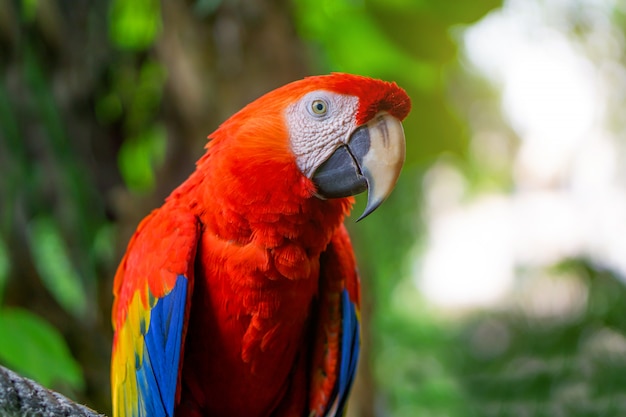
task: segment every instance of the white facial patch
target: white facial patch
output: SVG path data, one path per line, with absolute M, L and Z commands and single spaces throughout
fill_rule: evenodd
M 286 120 L 290 136 L 291 148 L 296 157 L 298 167 L 305 176 L 311 178 L 318 167 L 340 146 L 347 143 L 351 134 L 356 127 L 356 113 L 358 109 L 358 97 L 343 95 L 323 90 L 319 90 L 307 94 L 298 101 L 286 109 Z

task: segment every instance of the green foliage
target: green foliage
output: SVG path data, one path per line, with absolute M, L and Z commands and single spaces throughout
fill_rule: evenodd
M 0 239 L 0 304 L 3 297 L 5 287 L 9 277 L 10 262 L 8 249 L 7 249 L 6 245 L 2 239 Z
M 28 196 L 35 210 L 40 209 L 37 205 L 42 203 L 40 199 L 42 190 L 51 182 L 55 184 L 60 193 L 57 209 L 60 222 L 71 230 L 71 235 L 79 244 L 90 248 L 98 229 L 104 221 L 102 217 L 102 202 L 85 172 L 69 137 L 44 68 L 34 50 L 26 46 L 24 52 L 24 70 L 27 83 L 35 105 L 35 118 L 43 128 L 43 147 L 48 157 L 46 165 L 37 160 L 26 161 L 22 173 L 29 181 Z M 95 279 L 95 260 L 91 256 L 73 255 L 73 262 L 86 287 L 92 286 Z
M 135 0 L 131 1 L 123 0 L 114 0 L 110 10 L 110 36 L 114 44 L 121 48 L 131 50 L 138 50 L 145 49 L 151 46 L 161 29 L 160 5 L 158 0 Z
M 79 318 L 87 312 L 87 297 L 81 280 L 76 271 L 73 267 L 63 238 L 54 220 L 48 217 L 37 217 L 31 221 L 29 241 L 35 265 L 45 286 L 62 306 L 69 312 Z
M 166 76 L 163 66 L 158 62 L 151 60 L 146 60 L 140 67 L 136 74 L 132 72 L 121 74 L 118 85 L 116 85 L 118 93 L 124 97 L 125 109 L 127 113 L 126 126 L 127 130 L 132 131 L 138 131 L 144 128 L 156 117 L 161 104 L 162 91 Z
M 464 391 L 449 364 L 449 358 L 454 335 L 448 323 L 440 322 L 425 310 L 418 320 L 414 317 L 386 317 L 376 324 L 376 329 L 379 333 L 378 352 L 375 371 L 378 380 L 386 384 L 385 394 L 390 410 L 393 410 L 393 415 L 419 415 L 423 413 L 430 415 L 464 416 L 463 410 L 466 404 Z
M 626 288 L 619 279 L 607 271 L 600 270 L 583 260 L 572 260 L 561 266 L 568 276 L 560 279 L 580 280 L 587 294 L 581 310 L 567 311 L 547 317 L 523 310 L 514 305 L 502 313 L 486 312 L 471 318 L 458 335 L 456 343 L 467 348 L 459 350 L 454 362 L 458 371 L 458 377 L 471 399 L 469 406 L 475 416 L 516 416 L 521 415 L 544 416 L 565 415 L 574 417 L 583 416 L 623 416 L 626 411 L 626 396 L 622 393 L 626 381 L 626 339 L 623 334 L 626 327 Z
M 165 128 L 157 121 L 160 109 L 163 87 L 166 76 L 163 66 L 156 61 L 148 59 L 137 68 L 130 61 L 113 70 L 111 88 L 97 100 L 95 108 L 97 119 L 105 125 L 109 124 L 120 123 L 126 136 L 118 155 L 118 165 L 123 178 L 128 188 L 136 193 L 147 193 L 155 188 L 155 171 L 164 161 L 167 141 Z
M 150 130 L 144 131 L 137 137 L 127 139 L 120 150 L 119 157 L 119 164 L 122 175 L 129 189 L 138 192 L 149 191 L 155 187 L 155 182 L 154 171 L 162 162 L 164 158 L 166 146 L 166 133 L 164 128 L 159 126 L 155 126 Z
M 585 295 L 583 303 L 575 302 L 570 308 L 548 314 L 516 302 L 498 311 L 488 310 L 467 316 L 446 318 L 420 301 L 420 297 L 409 283 L 400 283 L 389 296 L 390 306 L 383 305 L 375 321 L 377 344 L 376 377 L 385 388 L 387 405 L 394 416 L 424 415 L 493 417 L 498 416 L 597 416 L 618 417 L 626 413 L 626 398 L 622 391 L 626 378 L 626 303 L 626 288 L 618 277 L 583 260 L 571 260 L 560 265 L 554 272 L 559 280 L 575 281 Z
M 58 331 L 43 319 L 25 310 L 16 308 L 0 310 L 0 336 L 3 340 L 0 344 L 0 360 L 19 373 L 37 380 L 47 387 L 53 387 L 61 385 L 68 385 L 71 389 L 78 390 L 83 388 L 84 382 L 80 366 L 72 357 L 64 340 Z
M 70 134 L 76 128 L 80 130 L 85 125 L 67 123 L 74 115 L 67 116 L 67 100 L 75 92 L 64 87 L 58 72 L 52 75 L 55 60 L 50 61 L 46 44 L 28 30 L 40 23 L 41 19 L 50 18 L 48 29 L 54 31 L 55 2 L 24 1 L 19 5 L 25 27 L 20 29 L 20 50 L 7 50 L 6 38 L 2 37 L 2 56 L 0 70 L 4 78 L 0 86 L 0 164 L 2 171 L 0 178 L 0 230 L 1 234 L 0 274 L 0 361 L 44 384 L 63 390 L 83 390 L 85 385 L 81 371 L 60 330 L 52 326 L 48 321 L 75 332 L 76 323 L 93 324 L 98 313 L 95 288 L 100 259 L 96 256 L 106 251 L 92 251 L 96 237 L 106 223 L 101 198 L 84 164 L 88 137 Z M 45 312 L 45 319 L 9 305 L 25 305 Z M 3 4 L 4 17 L 12 18 L 12 3 Z M 113 240 L 100 239 L 99 247 L 112 246 Z M 81 77 L 74 72 L 71 78 L 80 84 Z M 63 99 L 59 100 L 59 90 Z
M 35 17 L 39 1 L 40 0 L 22 0 L 21 5 L 22 19 L 25 21 L 33 21 Z

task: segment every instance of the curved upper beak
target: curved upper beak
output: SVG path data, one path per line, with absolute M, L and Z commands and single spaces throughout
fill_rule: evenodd
M 323 198 L 336 198 L 356 195 L 368 189 L 368 198 L 366 207 L 363 213 L 357 220 L 361 220 L 379 207 L 392 191 L 396 183 L 405 159 L 405 138 L 401 121 L 385 112 L 381 112 L 366 124 L 358 127 L 351 135 L 347 144 L 339 147 L 314 173 L 312 178 L 317 187 L 317 194 Z

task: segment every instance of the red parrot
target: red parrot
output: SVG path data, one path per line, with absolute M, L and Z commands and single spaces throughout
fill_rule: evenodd
M 210 136 L 205 155 L 198 161 L 196 170 L 164 202 L 138 225 L 115 276 L 112 318 L 114 329 L 111 376 L 114 416 L 265 416 L 342 416 L 356 369 L 360 342 L 359 317 L 360 286 L 352 247 L 343 222 L 353 203 L 353 195 L 368 190 L 368 202 L 361 219 L 379 206 L 394 187 L 406 154 L 402 121 L 410 111 L 410 97 L 396 84 L 354 75 L 336 73 L 305 78 L 267 93 L 231 117 Z

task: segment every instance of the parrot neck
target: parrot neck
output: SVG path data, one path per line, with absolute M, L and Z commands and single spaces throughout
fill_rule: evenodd
M 242 158 L 213 157 L 209 151 L 198 163 L 198 168 L 184 184 L 175 191 L 170 198 L 185 198 L 190 207 L 196 208 L 198 216 L 206 229 L 222 240 L 243 245 L 253 243 L 267 249 L 275 248 L 289 243 L 298 245 L 311 254 L 318 254 L 325 249 L 333 234 L 349 213 L 354 201 L 353 197 L 323 200 L 315 196 L 315 187 L 311 180 L 302 175 L 293 161 L 265 159 L 260 163 L 251 163 Z

